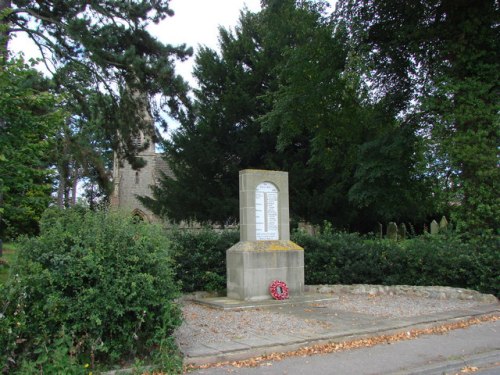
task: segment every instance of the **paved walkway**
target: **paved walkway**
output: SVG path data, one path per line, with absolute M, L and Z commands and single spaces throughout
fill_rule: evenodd
M 500 375 L 500 320 L 473 325 L 464 329 L 453 330 L 441 335 L 425 335 L 412 340 L 394 342 L 390 345 L 381 345 L 312 356 L 298 356 L 288 357 L 278 361 L 263 361 L 251 367 L 237 367 L 229 365 L 196 370 L 188 373 L 194 375 L 225 375 L 229 374 L 240 375 L 310 375 L 330 375 L 334 374 L 349 375 L 455 375 L 469 373 L 485 375 Z
M 293 333 L 281 333 L 271 332 L 244 339 L 234 339 L 225 342 L 196 345 L 186 349 L 184 353 L 186 364 L 200 365 L 210 363 L 241 360 L 272 353 L 277 353 L 293 351 L 303 347 L 319 344 L 336 343 L 366 338 L 440 326 L 446 324 L 494 315 L 500 317 L 500 303 L 483 304 L 471 309 L 463 309 L 434 314 L 422 315 L 409 318 L 389 318 L 360 313 L 327 309 L 321 304 L 335 299 L 318 294 L 311 294 L 284 301 L 265 301 L 257 303 L 250 303 L 222 298 L 211 298 L 201 299 L 196 302 L 220 309 L 251 309 L 255 308 L 276 310 L 283 314 L 287 314 L 306 319 L 314 319 L 326 322 L 324 331 L 320 333 L 309 332 Z

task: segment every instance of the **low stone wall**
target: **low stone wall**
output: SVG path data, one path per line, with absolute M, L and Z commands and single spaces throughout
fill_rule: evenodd
M 305 287 L 305 292 L 325 294 L 365 294 L 374 296 L 377 295 L 398 295 L 422 297 L 435 299 L 466 300 L 471 300 L 489 303 L 497 303 L 498 299 L 494 296 L 490 294 L 483 294 L 477 291 L 459 288 L 436 286 L 418 286 L 398 285 L 392 286 L 376 285 L 357 284 L 353 285 L 310 285 Z

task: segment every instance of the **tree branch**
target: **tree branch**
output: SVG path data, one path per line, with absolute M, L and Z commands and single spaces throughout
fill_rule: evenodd
M 41 15 L 30 9 L 26 8 L 17 8 L 12 10 L 11 14 L 13 14 L 26 13 L 35 18 L 41 20 L 49 22 L 62 27 L 66 27 L 67 25 L 54 19 L 44 16 Z

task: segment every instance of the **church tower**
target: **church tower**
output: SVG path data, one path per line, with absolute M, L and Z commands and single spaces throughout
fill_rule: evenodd
M 127 160 L 120 160 L 117 154 L 114 154 L 113 173 L 113 179 L 114 189 L 111 198 L 111 207 L 119 209 L 132 214 L 147 222 L 156 222 L 160 220 L 152 211 L 144 206 L 137 198 L 139 196 L 145 196 L 152 197 L 152 192 L 151 187 L 157 184 L 163 173 L 169 176 L 173 174 L 161 154 L 155 152 L 155 143 L 150 138 L 145 136 L 141 131 L 134 141 L 135 145 L 139 147 L 148 144 L 146 149 L 138 153 L 138 157 L 145 159 L 146 165 L 140 169 L 134 171 Z M 153 121 L 147 110 L 146 112 L 148 117 Z

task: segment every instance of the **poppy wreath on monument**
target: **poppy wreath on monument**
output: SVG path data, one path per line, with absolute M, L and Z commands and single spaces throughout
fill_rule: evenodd
M 275 280 L 270 284 L 269 289 L 269 291 L 273 298 L 277 300 L 283 300 L 288 298 L 289 296 L 288 288 L 287 284 L 283 281 L 279 280 Z

